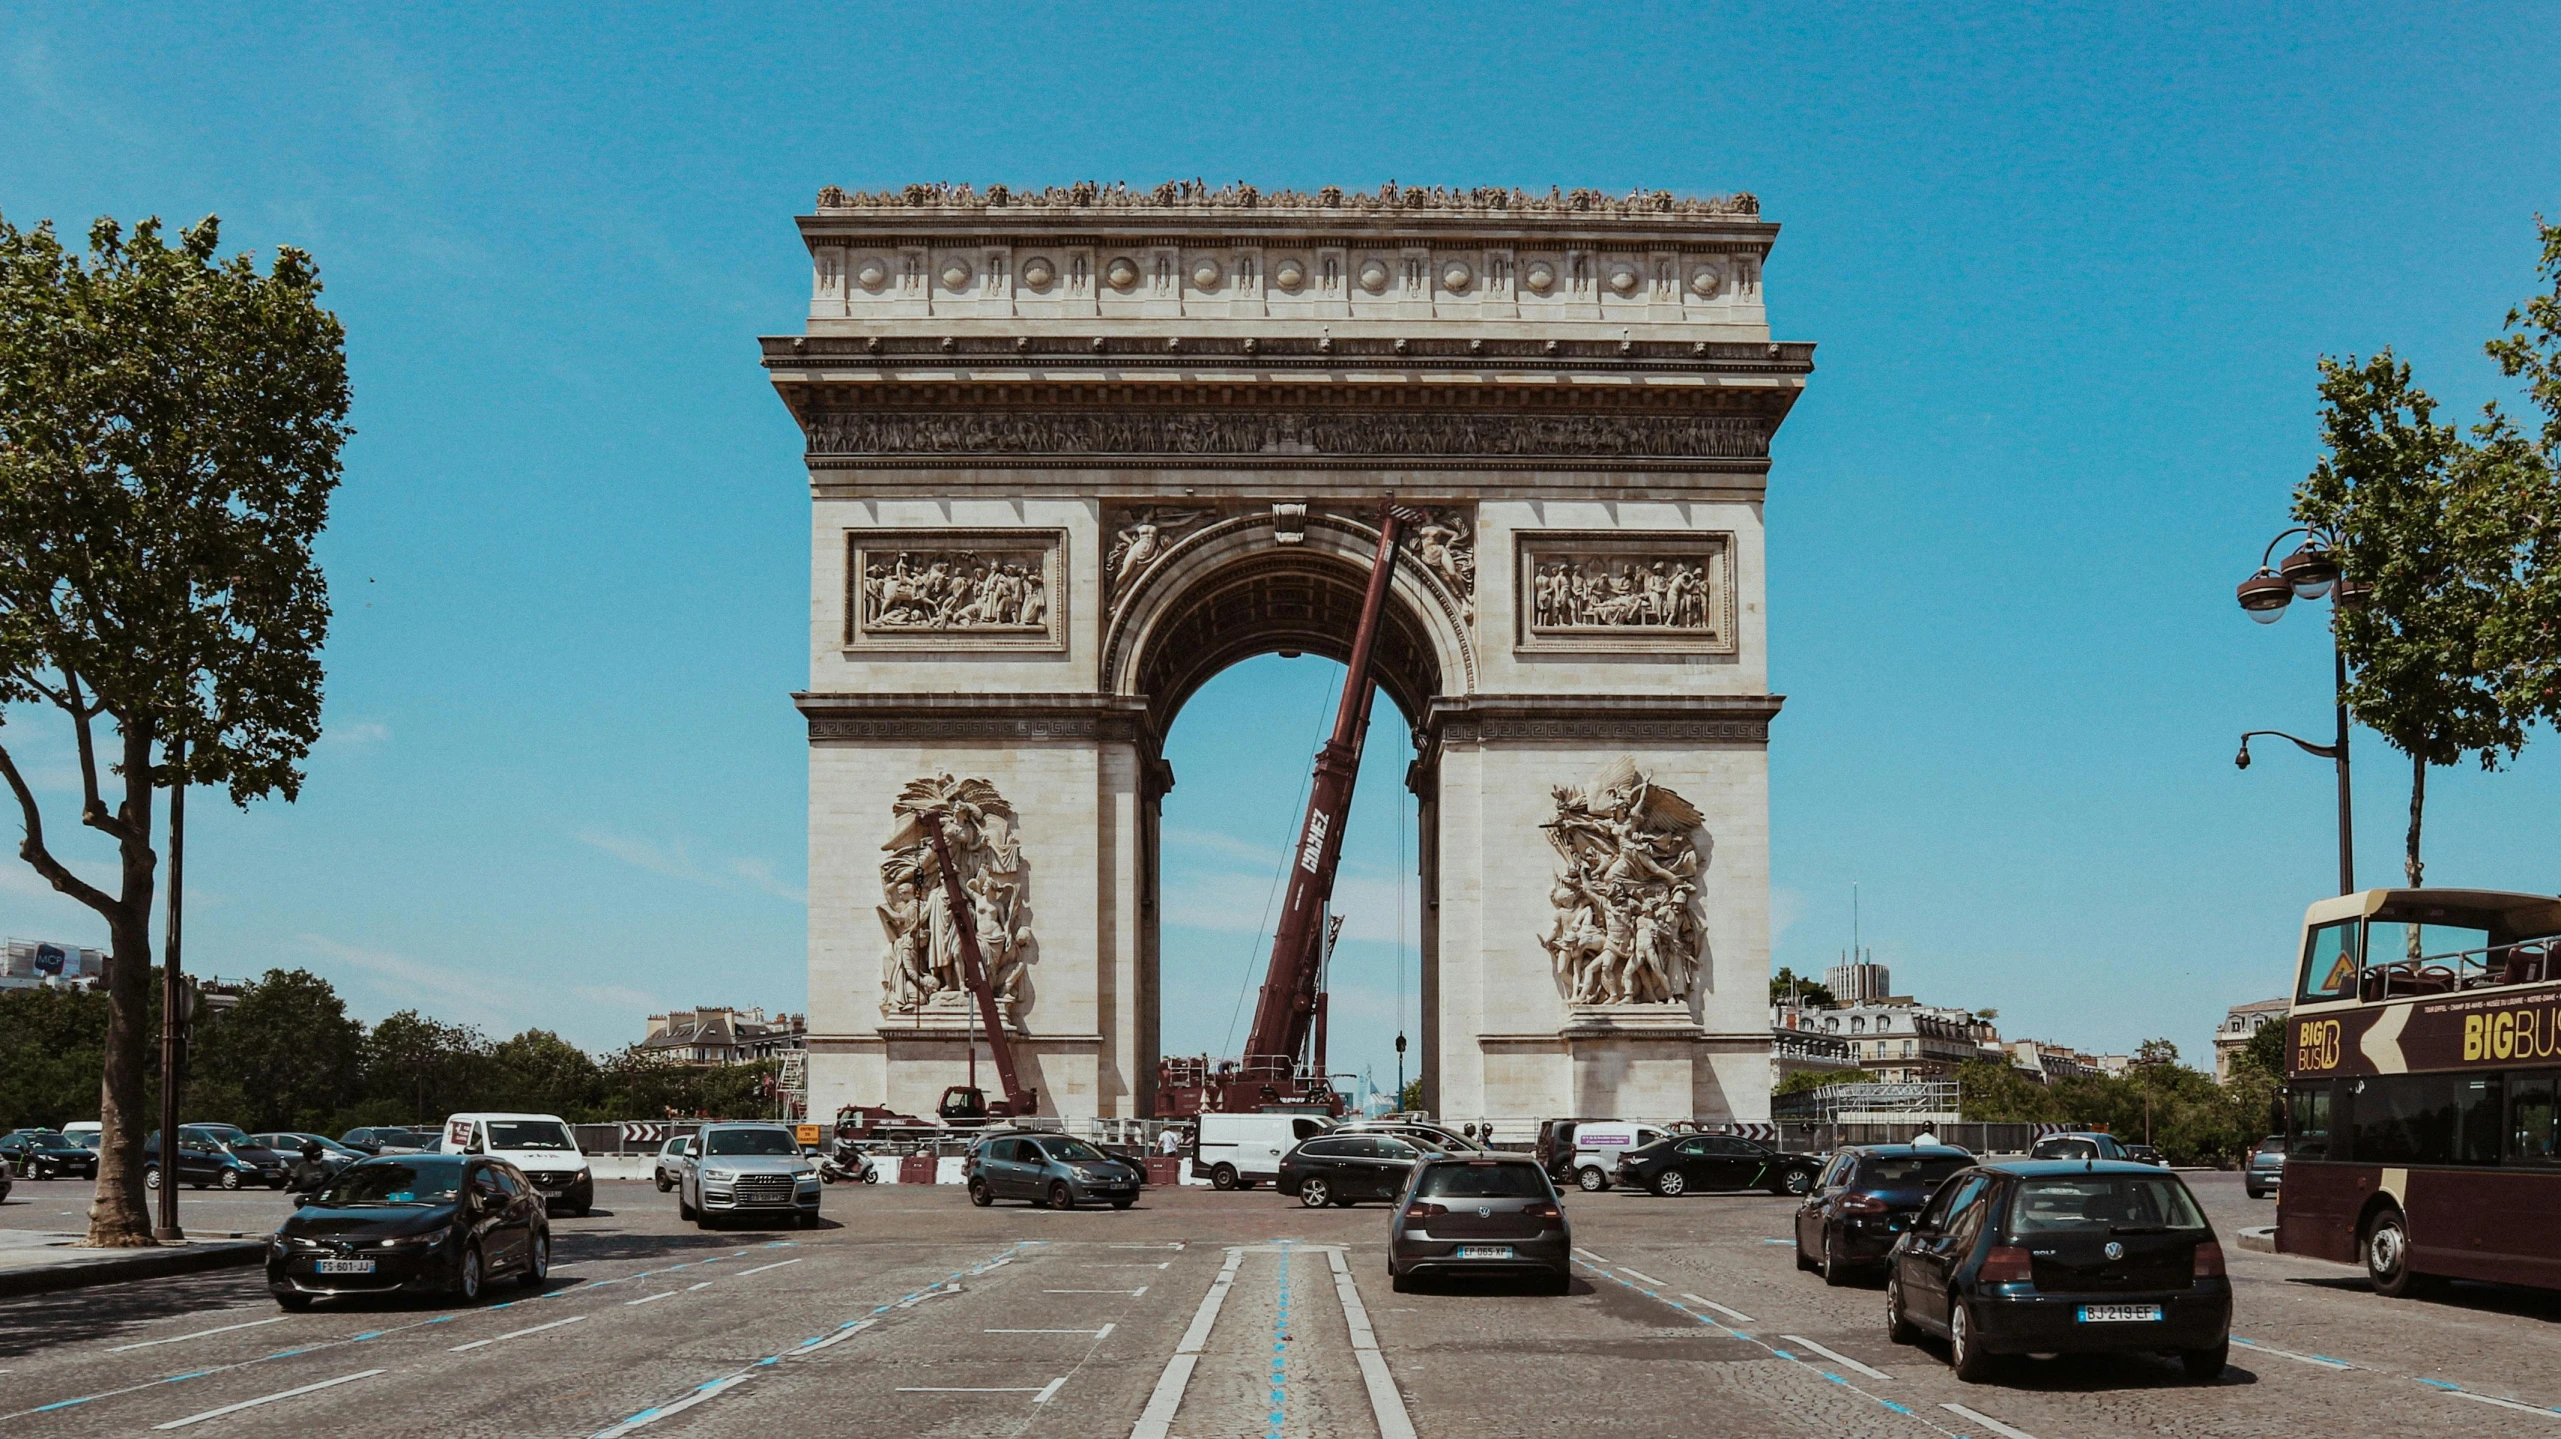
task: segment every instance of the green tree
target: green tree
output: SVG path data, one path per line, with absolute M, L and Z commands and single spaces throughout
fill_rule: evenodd
M 2531 433 L 2510 420 L 2493 402 L 2474 429 L 2479 467 L 2486 477 L 2521 497 L 2521 505 L 2536 517 L 2514 603 L 2495 628 L 2492 643 L 2511 710 L 2522 718 L 2561 723 L 2561 348 L 2561 227 L 2536 218 L 2541 250 L 2538 270 L 2546 289 L 2506 315 L 2503 335 L 2484 346 L 2506 375 L 2526 381 L 2527 402 L 2542 413 Z
M 1871 1071 L 1863 1069 L 1835 1070 L 1808 1069 L 1789 1074 L 1773 1087 L 1773 1097 L 1797 1094 L 1837 1085 L 1877 1082 L 1877 1076 Z
M 112 957 L 99 1109 L 105 1132 L 87 1242 L 111 1247 L 153 1244 L 142 1178 L 141 1139 L 156 1120 L 145 1089 L 156 790 L 178 782 L 225 786 L 234 802 L 299 791 L 301 763 L 319 732 L 322 646 L 330 613 L 325 582 L 311 552 L 338 480 L 348 398 L 342 327 L 318 302 L 321 284 L 309 256 L 285 247 L 262 276 L 246 254 L 218 261 L 218 224 L 210 217 L 166 245 L 158 222 L 93 224 L 86 261 L 60 244 L 48 223 L 23 232 L 0 219 L 0 706 L 51 704 L 69 726 L 82 790 L 77 821 L 115 843 L 118 875 L 102 886 L 81 877 L 51 848 L 38 798 L 3 744 L 0 773 L 21 807 L 23 859 L 50 884 L 105 919 Z
M 2425 883 L 2421 846 L 2427 770 L 2473 756 L 2491 770 L 2522 748 L 2525 726 L 2508 695 L 2514 665 L 2498 649 L 2516 599 L 2518 572 L 2536 535 L 2531 492 L 2434 418 L 2435 402 L 2412 382 L 2411 368 L 2387 350 L 2365 361 L 2321 359 L 2322 435 L 2329 452 L 2295 493 L 2294 518 L 2336 537 L 2342 573 L 2363 590 L 2361 601 L 2334 607 L 2333 624 L 2351 673 L 2345 697 L 2353 714 L 2411 760 L 2412 778 L 2404 872 L 2411 887 Z
M 1965 1060 L 1957 1066 L 1959 1111 L 1965 1120 L 1993 1122 L 2053 1122 L 2060 1119 L 2054 1095 L 2041 1080 L 2007 1063 L 1991 1060 Z
M 437 1122 L 450 1113 L 476 1108 L 486 1085 L 490 1045 L 475 1029 L 428 1019 L 414 1010 L 402 1010 L 382 1020 L 367 1037 L 361 1063 L 368 1118 L 388 1110 L 402 1116 L 394 1123 Z
M 1826 986 L 1793 974 L 1790 968 L 1783 966 L 1770 979 L 1770 1004 L 1796 1004 L 1826 1008 L 1833 1007 L 1837 1002 L 1834 995 Z
M 0 990 L 0 1088 L 0 1132 L 23 1127 L 57 1127 L 72 1120 L 95 1118 L 99 1095 L 98 1079 L 109 1015 L 107 995 L 90 991 L 43 988 Z
M 189 1058 L 189 1113 L 197 1118 L 227 1120 L 254 1131 L 328 1129 L 358 1086 L 366 1034 L 327 981 L 304 970 L 272 970 L 246 989 L 227 1014 L 198 1017 Z M 226 1112 L 211 1110 L 207 1101 L 218 1101 Z
M 593 1057 L 548 1030 L 530 1029 L 497 1044 L 490 1054 L 489 1075 L 496 1102 L 515 1109 L 559 1115 L 574 1122 L 619 1117 L 598 1112 L 603 1093 L 603 1074 Z

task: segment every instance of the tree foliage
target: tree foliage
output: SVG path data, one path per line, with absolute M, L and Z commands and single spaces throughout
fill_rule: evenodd
M 90 1243 L 148 1245 L 140 1142 L 155 1118 L 143 1087 L 150 1037 L 143 1025 L 157 856 L 153 846 L 155 790 L 177 783 L 221 785 L 236 802 L 299 791 L 302 763 L 320 730 L 322 646 L 331 609 L 312 550 L 337 482 L 349 400 L 342 328 L 319 303 L 319 275 L 307 254 L 284 247 L 263 275 L 247 254 L 218 259 L 219 223 L 209 217 L 167 244 L 158 222 L 93 224 L 86 258 L 63 247 L 47 223 L 23 231 L 0 219 L 0 725 L 12 706 L 51 705 L 68 727 L 80 774 L 79 822 L 117 844 L 120 872 L 108 887 L 80 878 L 53 852 L 37 795 L 2 742 L 0 772 L 21 809 L 21 856 L 46 881 L 106 920 L 112 957 L 100 1103 L 104 1132 Z
M 2263 1133 L 2270 1086 L 2261 1075 L 2219 1086 L 2212 1077 L 2179 1063 L 2176 1046 L 2165 1038 L 2144 1042 L 2126 1074 L 2062 1078 L 2048 1084 L 2012 1066 L 1992 1061 L 1967 1061 L 1957 1067 L 1961 1112 L 1967 1121 L 2059 1123 L 2099 1127 L 2130 1141 L 2149 1141 L 2176 1164 L 2229 1164 L 2245 1153 Z
M 1783 966 L 1770 979 L 1770 1003 L 1806 1005 L 1829 1008 L 1838 1003 L 1829 988 L 1808 978 L 1796 976 L 1789 967 Z

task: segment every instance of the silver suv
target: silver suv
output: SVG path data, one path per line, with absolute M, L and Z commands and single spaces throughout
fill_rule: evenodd
M 679 1216 L 707 1229 L 714 1219 L 741 1216 L 771 1220 L 794 1218 L 801 1227 L 815 1227 L 820 1213 L 820 1181 L 813 1163 L 801 1152 L 793 1128 L 773 1123 L 713 1123 L 699 1131 L 693 1151 L 679 1173 L 677 1193 Z

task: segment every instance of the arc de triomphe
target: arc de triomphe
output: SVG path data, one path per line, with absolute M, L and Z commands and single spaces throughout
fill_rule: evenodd
M 1812 371 L 1812 345 L 1770 341 L 1761 271 L 1776 234 L 1753 199 L 1425 190 L 1302 194 L 1080 186 L 1034 193 L 931 186 L 861 196 L 829 188 L 798 222 L 813 263 L 806 333 L 763 340 L 764 365 L 805 435 L 811 511 L 809 884 L 811 1113 L 858 1101 L 922 1113 L 963 1071 L 966 1026 L 938 879 L 909 815 L 943 806 L 1026 1072 L 1050 1114 L 1148 1114 L 1158 1053 L 1158 810 L 1172 779 L 1160 749 L 1181 704 L 1223 666 L 1273 650 L 1344 656 L 1386 495 L 1431 515 L 1399 562 L 1380 646 L 1380 683 L 1415 726 L 1422 834 L 1423 1076 L 1428 1107 L 1451 1119 L 1569 1114 L 1768 1118 L 1767 728 L 1762 514 L 1771 438 Z M 1274 731 L 1269 742 L 1312 752 L 1321 735 Z

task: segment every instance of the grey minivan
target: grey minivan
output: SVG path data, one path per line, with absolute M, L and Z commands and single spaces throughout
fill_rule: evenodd
M 984 1208 L 999 1198 L 1022 1199 L 1056 1209 L 1070 1209 L 1090 1200 L 1103 1200 L 1116 1209 L 1129 1209 L 1138 1196 L 1142 1176 L 1135 1164 L 1106 1154 L 1083 1141 L 1065 1135 L 1016 1133 L 991 1136 L 973 1147 L 967 1159 L 965 1179 L 972 1202 Z

